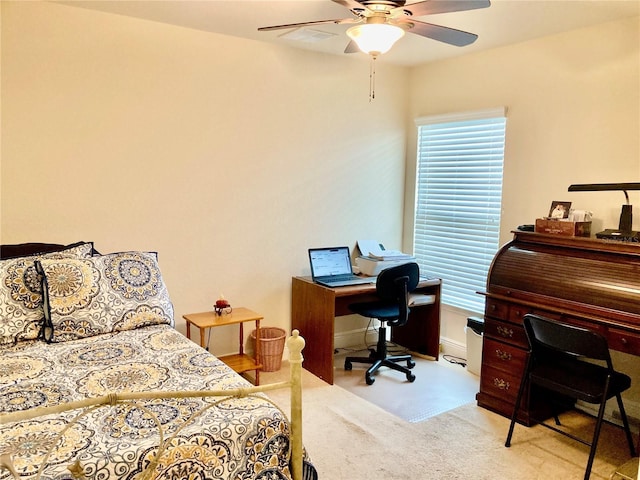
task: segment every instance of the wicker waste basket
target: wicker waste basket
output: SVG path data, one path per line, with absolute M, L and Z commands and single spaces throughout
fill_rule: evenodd
M 260 330 L 260 354 L 257 360 L 262 366 L 262 370 L 268 372 L 278 371 L 281 367 L 282 359 L 286 337 L 286 331 L 280 328 L 274 327 L 262 327 Z M 252 330 L 251 337 L 255 343 L 256 340 L 256 330 Z

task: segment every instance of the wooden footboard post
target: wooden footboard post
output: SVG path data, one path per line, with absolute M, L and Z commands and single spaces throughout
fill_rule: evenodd
M 302 351 L 305 345 L 305 340 L 299 335 L 299 330 L 293 330 L 292 335 L 287 340 L 287 346 L 289 350 L 291 393 L 291 456 L 292 474 L 294 480 L 302 480 L 303 466 L 302 422 L 302 364 L 303 360 Z

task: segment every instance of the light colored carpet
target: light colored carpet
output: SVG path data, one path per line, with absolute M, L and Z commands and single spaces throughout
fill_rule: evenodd
M 540 426 L 529 428 L 516 426 L 511 449 L 504 446 L 509 420 L 479 407 L 473 403 L 462 406 L 418 423 L 410 423 L 349 392 L 337 385 L 331 386 L 304 370 L 303 379 L 303 432 L 304 442 L 321 480 L 408 480 L 487 480 L 491 479 L 528 480 L 578 480 L 583 478 L 588 452 L 586 447 Z M 607 479 L 617 466 L 627 461 L 629 456 L 622 431 L 605 425 L 591 476 L 593 480 Z M 286 378 L 288 365 L 284 362 L 280 372 L 263 373 L 263 384 Z M 287 411 L 290 405 L 287 391 L 269 392 L 270 397 Z M 577 425 L 579 420 L 568 419 Z
M 419 422 L 466 404 L 475 402 L 475 396 L 479 389 L 479 377 L 470 373 L 461 365 L 450 363 L 442 358 L 437 362 L 414 356 L 415 366 L 412 370 L 417 379 L 412 383 L 407 381 L 405 374 L 383 367 L 376 373 L 374 385 L 366 385 L 364 374 L 369 365 L 353 363 L 353 371 L 344 371 L 344 360 L 346 356 L 367 356 L 368 351 L 343 352 L 335 356 L 334 383 L 354 394 L 409 422 Z

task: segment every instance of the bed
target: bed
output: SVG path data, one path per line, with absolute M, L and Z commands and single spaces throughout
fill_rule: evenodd
M 0 480 L 11 479 L 214 479 L 297 480 L 318 478 L 301 445 L 300 373 L 304 340 L 295 333 L 286 341 L 290 351 L 291 381 L 255 387 L 212 355 L 173 329 L 173 308 L 154 253 L 126 252 L 100 255 L 89 241 L 70 245 L 26 244 L 0 247 Z M 292 389 L 291 420 L 269 400 L 266 391 L 284 387 Z

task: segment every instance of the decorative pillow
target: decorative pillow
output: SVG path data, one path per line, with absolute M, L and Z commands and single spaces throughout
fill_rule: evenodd
M 19 341 L 36 339 L 40 331 L 44 317 L 42 297 L 41 280 L 35 269 L 34 260 L 49 258 L 85 258 L 91 256 L 93 248 L 92 242 L 86 242 L 58 252 L 40 254 L 22 257 L 0 260 L 0 344 L 13 343 Z
M 156 324 L 173 324 L 173 307 L 154 254 L 139 252 L 125 252 L 82 259 L 59 259 L 55 260 L 41 259 L 36 265 L 43 276 L 43 288 L 45 317 L 43 336 L 46 341 L 61 342 L 117 331 L 130 330 Z

